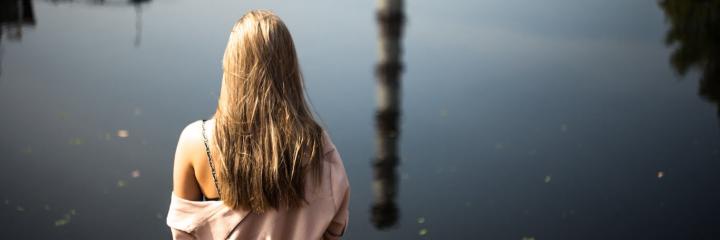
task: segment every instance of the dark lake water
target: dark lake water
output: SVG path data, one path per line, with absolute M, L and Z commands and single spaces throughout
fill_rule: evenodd
M 214 111 L 220 85 L 221 58 L 232 23 L 249 9 L 271 8 L 283 18 L 293 33 L 312 104 L 342 154 L 352 187 L 348 239 L 717 239 L 720 235 L 720 44 L 720 3 L 715 0 L 568 0 L 406 1 L 407 22 L 403 38 L 402 110 L 397 205 L 399 216 L 392 228 L 380 230 L 371 221 L 373 171 L 371 163 L 375 155 L 375 74 L 378 31 L 374 1 L 169 1 L 21 1 L 24 18 L 17 15 L 18 4 L 13 1 L 2 2 L 0 59 L 0 232 L 6 239 L 166 239 L 170 234 L 165 222 L 171 191 L 171 163 L 179 133 L 186 124 L 209 116 Z

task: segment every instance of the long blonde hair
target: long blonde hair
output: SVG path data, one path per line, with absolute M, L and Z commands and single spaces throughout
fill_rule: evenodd
M 302 77 L 293 41 L 290 33 L 280 18 L 268 11 L 255 10 L 249 12 L 237 21 L 232 29 L 223 59 L 223 78 L 217 110 L 214 116 L 216 120 L 214 134 L 220 171 L 218 179 L 220 187 L 220 196 L 226 205 L 234 209 L 241 208 L 261 213 L 269 209 L 300 207 L 304 201 L 306 174 L 316 175 L 316 181 L 320 181 L 323 130 L 315 120 L 306 100 Z

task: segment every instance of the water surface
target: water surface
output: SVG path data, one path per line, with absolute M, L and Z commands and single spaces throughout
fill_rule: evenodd
M 220 82 L 221 58 L 232 23 L 249 9 L 271 8 L 285 20 L 294 37 L 312 104 L 341 152 L 352 185 L 351 214 L 347 239 L 710 239 L 720 235 L 720 173 L 720 122 L 718 118 L 718 86 L 716 52 L 711 35 L 679 30 L 680 41 L 666 41 L 669 30 L 712 25 L 697 12 L 688 19 L 672 18 L 674 12 L 655 1 L 527 0 L 452 1 L 407 1 L 404 39 L 403 106 L 401 124 L 398 208 L 401 213 L 396 226 L 387 230 L 377 230 L 370 221 L 372 162 L 374 156 L 375 68 L 378 29 L 374 17 L 374 1 L 295 1 L 31 1 L 33 21 L 20 21 L 21 36 L 16 34 L 18 24 L 3 17 L 0 76 L 0 216 L 0 232 L 9 238 L 66 239 L 162 239 L 170 236 L 165 221 L 171 190 L 171 163 L 179 133 L 188 123 L 209 116 L 215 108 Z M 686 74 L 672 56 L 681 45 L 705 47 L 684 61 L 689 66 Z M 685 5 L 697 7 L 694 1 L 669 1 L 681 9 Z M 716 8 L 700 6 L 698 11 L 720 12 Z

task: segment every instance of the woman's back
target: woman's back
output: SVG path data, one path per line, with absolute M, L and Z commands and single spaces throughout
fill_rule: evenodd
M 339 154 L 327 134 L 316 120 L 306 99 L 304 84 L 292 38 L 288 29 L 279 17 L 268 11 L 250 11 L 238 20 L 232 28 L 222 63 L 223 69 L 222 82 L 216 111 L 211 120 L 192 123 L 182 131 L 176 152 L 173 170 L 173 194 L 167 221 L 175 238 L 225 239 L 305 239 L 338 238 L 344 231 L 348 217 L 349 183 Z M 212 199 L 218 201 L 199 201 Z
M 311 179 L 315 176 L 307 175 L 308 181 L 305 181 L 305 205 L 299 208 L 290 209 L 286 208 L 274 209 L 259 214 L 243 209 L 232 210 L 221 201 L 202 201 L 199 194 L 193 199 L 192 195 L 180 196 L 173 191 L 167 222 L 171 229 L 174 239 L 336 239 L 343 235 L 348 219 L 349 183 L 340 155 L 328 135 L 323 133 L 324 147 L 322 161 L 321 180 L 319 186 Z M 175 159 L 189 159 L 201 195 L 211 198 L 216 195 L 211 170 L 204 147 L 201 121 L 197 121 L 184 129 L 180 139 Z M 211 130 L 213 121 L 207 121 L 206 128 Z

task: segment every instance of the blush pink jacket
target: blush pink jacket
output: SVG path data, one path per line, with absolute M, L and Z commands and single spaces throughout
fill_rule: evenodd
M 184 199 L 172 194 L 166 225 L 170 227 L 173 239 L 255 239 L 272 240 L 299 239 L 307 240 L 316 239 L 339 239 L 344 233 L 348 223 L 349 213 L 348 209 L 350 189 L 349 183 L 343 163 L 338 152 L 329 137 L 325 135 L 325 152 L 323 162 L 323 175 L 322 182 L 318 187 L 310 178 L 306 182 L 306 199 L 308 203 L 301 208 L 289 210 L 285 209 L 269 210 L 262 214 L 257 214 L 247 210 L 238 209 L 234 210 L 224 205 L 222 201 L 193 201 Z M 343 230 L 339 236 L 326 231 L 332 222 L 341 225 Z

